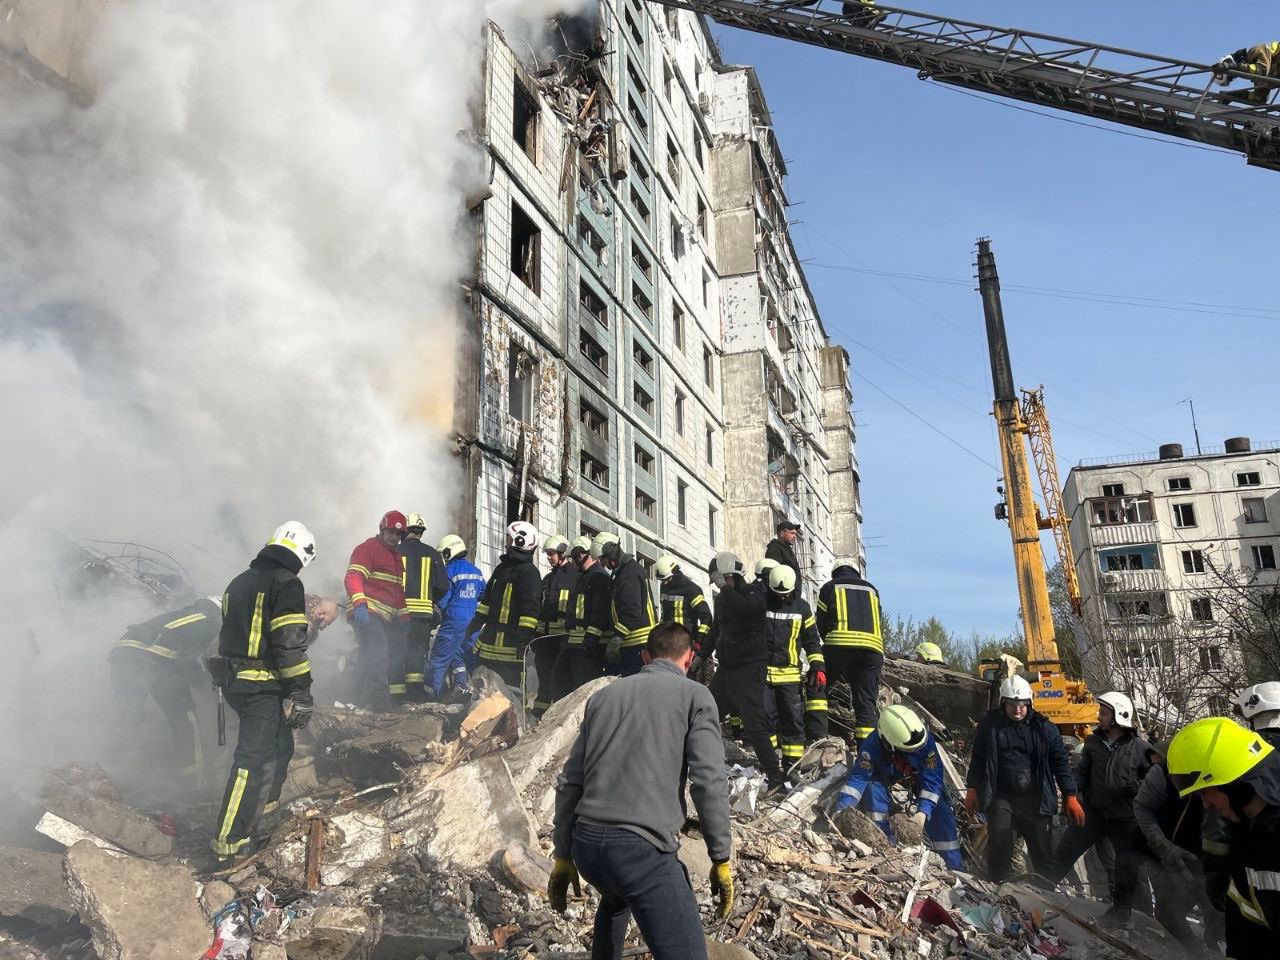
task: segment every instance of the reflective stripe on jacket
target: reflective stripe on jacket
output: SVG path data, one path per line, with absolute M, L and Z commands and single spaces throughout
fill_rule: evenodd
M 866 647 L 883 653 L 884 647 L 881 624 L 880 598 L 875 587 L 868 582 L 852 574 L 846 574 L 825 583 L 819 594 L 816 616 L 818 630 L 825 646 Z
M 348 598 L 347 617 L 352 620 L 356 606 L 364 605 L 375 615 L 388 622 L 400 617 L 408 617 L 402 580 L 403 572 L 400 555 L 395 549 L 387 547 L 378 537 L 371 537 L 356 547 L 352 552 L 344 580 Z
M 800 683 L 802 678 L 800 652 L 803 648 L 808 661 L 818 664 L 823 664 L 822 644 L 817 632 L 815 619 L 807 602 L 797 595 L 785 603 L 779 603 L 770 595 L 765 624 L 765 632 L 769 655 L 766 677 L 770 684 Z
M 450 582 L 444 563 L 435 549 L 419 539 L 407 537 L 399 544 L 401 567 L 401 584 L 405 599 L 404 604 L 413 619 L 435 619 L 438 607 L 449 591 Z

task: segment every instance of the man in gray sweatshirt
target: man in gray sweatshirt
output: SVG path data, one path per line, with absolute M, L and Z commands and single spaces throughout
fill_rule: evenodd
M 592 960 L 619 960 L 632 914 L 654 960 L 705 960 L 707 953 L 700 914 L 687 874 L 677 855 L 679 833 L 686 821 L 685 784 L 689 786 L 713 866 L 710 879 L 712 893 L 719 898 L 718 917 L 728 917 L 733 901 L 730 817 L 723 748 L 716 704 L 708 689 L 685 677 L 693 656 L 691 635 L 681 624 L 668 622 L 656 626 L 648 637 L 641 672 L 619 680 L 594 695 L 587 704 L 581 730 L 558 781 L 554 833 L 554 864 L 547 895 L 554 909 L 564 912 L 570 884 L 579 892 L 579 872 L 601 895 L 593 932 Z

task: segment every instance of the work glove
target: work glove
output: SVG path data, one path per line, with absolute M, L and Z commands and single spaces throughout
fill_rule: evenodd
M 552 908 L 562 914 L 566 911 L 568 888 L 572 885 L 575 897 L 581 897 L 581 889 L 579 875 L 572 858 L 556 857 L 553 864 L 548 885 L 547 896 Z
M 968 816 L 972 818 L 976 816 L 978 800 L 978 795 L 975 788 L 968 788 L 965 797 L 963 806 Z
M 1084 809 L 1075 795 L 1072 795 L 1065 798 L 1064 803 L 1064 808 L 1070 822 L 1077 827 L 1083 827 L 1086 821 L 1086 817 Z
M 710 891 L 713 898 L 718 898 L 718 904 L 715 917 L 720 920 L 727 919 L 731 912 L 734 900 L 734 880 L 729 860 L 714 863 L 710 875 Z
M 1194 882 L 1194 867 L 1198 864 L 1199 860 L 1197 856 L 1191 852 L 1174 844 L 1170 844 L 1164 853 L 1161 859 L 1164 866 L 1175 873 L 1179 878 L 1188 883 Z
M 614 636 L 607 641 L 605 652 L 605 659 L 607 663 L 614 664 L 620 661 L 621 657 L 622 637 Z
M 296 692 L 283 701 L 283 715 L 286 723 L 291 729 L 298 730 L 305 728 L 309 722 L 314 712 L 314 702 L 310 693 Z
M 927 820 L 927 815 L 922 811 L 916 810 L 918 811 L 912 815 L 911 820 L 923 833 Z
M 363 604 L 359 604 L 353 608 L 353 621 L 355 625 L 362 626 L 368 625 L 370 621 L 370 614 L 367 605 Z

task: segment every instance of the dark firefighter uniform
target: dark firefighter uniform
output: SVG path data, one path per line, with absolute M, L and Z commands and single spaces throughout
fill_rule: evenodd
M 224 698 L 240 718 L 239 737 L 217 821 L 213 849 L 220 858 L 231 857 L 249 842 L 261 814 L 277 805 L 294 749 L 293 729 L 285 718 L 285 700 L 311 708 L 311 678 L 306 649 L 308 627 L 303 587 L 298 575 L 302 562 L 283 545 L 265 546 L 246 570 L 229 583 L 223 598 L 223 618 L 219 641 L 219 655 L 226 664 Z
M 661 609 L 661 620 L 680 623 L 686 627 L 692 636 L 695 651 L 699 651 L 702 643 L 710 631 L 713 615 L 702 588 L 684 573 L 677 570 L 662 583 L 660 595 Z
M 658 622 L 647 575 L 643 567 L 634 557 L 625 556 L 614 571 L 611 598 L 613 628 L 621 643 L 620 675 L 629 676 L 639 672 L 645 666 L 641 655 L 652 629 Z
M 349 599 L 347 616 L 353 627 L 357 641 L 357 664 L 363 705 L 379 709 L 389 707 L 392 698 L 403 698 L 406 693 L 404 672 L 408 611 L 405 605 L 402 561 L 398 551 L 382 542 L 381 537 L 371 537 L 353 549 L 344 580 Z
M 843 567 L 820 589 L 815 620 L 823 641 L 828 684 L 833 685 L 842 678 L 849 684 L 854 706 L 855 726 L 852 739 L 846 733 L 846 739 L 863 740 L 874 731 L 878 714 L 877 697 L 884 656 L 879 595 L 877 590 L 850 567 Z
M 766 613 L 765 633 L 768 656 L 766 680 L 773 693 L 777 723 L 777 732 L 784 764 L 791 764 L 801 759 L 805 747 L 804 700 L 800 652 L 802 648 L 814 672 L 822 668 L 824 659 L 815 619 L 807 602 L 796 594 L 784 602 L 776 595 L 769 593 Z
M 192 690 L 192 683 L 209 680 L 200 659 L 209 651 L 221 628 L 223 611 L 215 601 L 203 598 L 189 605 L 128 627 L 109 655 L 112 686 L 117 705 L 121 736 L 135 742 L 145 718 L 144 708 L 148 697 L 154 700 L 165 717 L 173 742 L 172 760 L 180 775 L 188 776 L 200 771 L 203 758 Z
M 440 624 L 442 605 L 448 595 L 451 585 L 446 565 L 434 547 L 415 537 L 406 536 L 399 545 L 402 569 L 401 582 L 409 617 L 404 666 L 404 684 L 415 695 L 425 692 L 425 664 L 430 648 L 432 631 Z
M 603 675 L 604 667 L 604 642 L 613 632 L 611 606 L 612 580 L 608 570 L 598 561 L 581 572 L 571 593 L 567 618 L 568 638 L 560 653 L 553 671 L 553 686 L 560 698 L 586 683 Z
M 533 706 L 534 713 L 540 716 L 562 695 L 555 689 L 554 672 L 555 664 L 568 638 L 568 615 L 570 600 L 580 574 L 571 560 L 566 559 L 564 563 L 547 573 L 542 580 L 542 602 L 539 629 L 541 635 L 535 642 L 535 667 L 538 677 L 538 691 Z
M 1280 42 L 1269 42 L 1236 51 L 1233 56 L 1237 63 L 1237 70 L 1260 77 L 1280 77 Z M 1247 96 L 1250 103 L 1257 104 L 1266 104 L 1274 87 L 1264 83 L 1256 83 Z
M 768 657 L 766 634 L 767 587 L 759 582 L 748 584 L 739 577 L 730 577 L 717 595 L 713 627 L 703 647 L 703 657 L 718 653 L 719 666 L 711 686 L 722 716 L 729 714 L 741 718 L 743 735 L 756 754 L 758 761 L 770 784 L 780 784 L 784 778 L 776 748 L 774 698 L 766 680 Z
M 524 679 L 524 654 L 538 627 L 541 595 L 541 582 L 530 551 L 512 548 L 501 556 L 499 564 L 490 577 L 467 632 L 469 638 L 478 634 L 476 650 L 480 664 L 496 672 L 511 687 L 522 687 Z

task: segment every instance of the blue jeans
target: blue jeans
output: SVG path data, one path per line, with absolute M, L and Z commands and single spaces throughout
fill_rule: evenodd
M 573 831 L 572 856 L 581 876 L 602 895 L 594 923 L 591 960 L 621 960 L 626 932 L 632 914 L 654 960 L 706 960 L 707 952 L 701 916 L 685 869 L 674 853 L 663 853 L 644 838 L 626 829 L 578 823 Z

